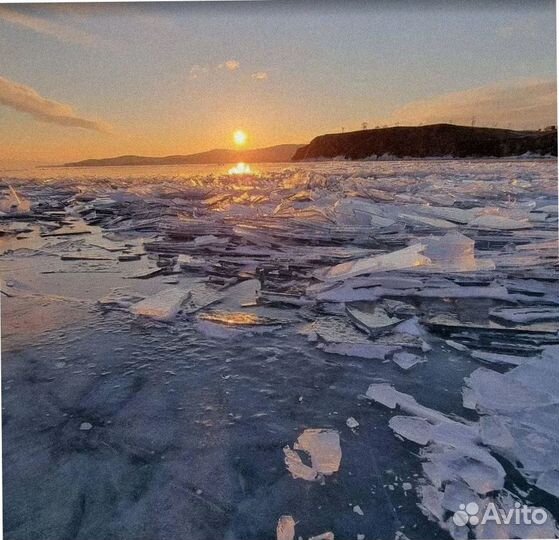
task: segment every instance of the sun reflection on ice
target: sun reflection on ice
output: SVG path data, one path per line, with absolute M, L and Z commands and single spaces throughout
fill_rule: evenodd
M 241 175 L 252 174 L 253 172 L 249 165 L 243 162 L 239 162 L 236 166 L 231 168 L 228 170 L 228 174 L 233 175 Z

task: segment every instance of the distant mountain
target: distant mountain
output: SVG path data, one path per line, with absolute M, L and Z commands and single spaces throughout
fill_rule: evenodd
M 557 157 L 557 129 L 542 131 L 518 131 L 503 129 L 461 126 L 449 124 L 435 124 L 426 126 L 381 128 L 342 133 L 322 135 L 315 138 L 309 144 L 298 149 L 293 157 L 293 161 L 325 158 L 329 159 L 340 157 L 347 159 L 363 159 L 375 156 L 413 157 L 417 158 L 450 156 L 455 157 L 499 157 L 521 155 L 528 152 L 542 155 L 551 154 Z
M 153 165 L 198 164 L 213 164 L 245 162 L 250 163 L 279 162 L 289 162 L 297 150 L 304 145 L 298 144 L 284 144 L 275 146 L 257 149 L 243 150 L 216 149 L 199 153 L 187 155 L 175 155 L 160 157 L 151 157 L 131 155 L 127 155 L 110 158 L 94 159 L 89 159 L 77 162 L 65 163 L 63 167 L 87 167 L 110 166 Z

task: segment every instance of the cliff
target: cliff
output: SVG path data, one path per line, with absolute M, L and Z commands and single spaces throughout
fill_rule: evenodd
M 309 144 L 298 149 L 292 160 L 301 160 L 342 157 L 348 159 L 363 159 L 371 157 L 387 155 L 401 158 L 406 157 L 420 158 L 431 157 L 500 157 L 520 155 L 528 152 L 542 155 L 551 154 L 557 157 L 557 131 L 517 131 L 505 129 L 461 126 L 449 124 L 437 124 L 428 126 L 406 127 L 391 127 L 323 135 L 314 138 Z

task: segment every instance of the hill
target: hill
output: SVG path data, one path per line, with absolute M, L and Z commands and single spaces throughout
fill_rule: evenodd
M 186 155 L 175 155 L 159 157 L 152 157 L 132 155 L 125 155 L 111 158 L 89 159 L 77 162 L 65 163 L 63 167 L 88 167 L 111 166 L 154 165 L 199 164 L 213 164 L 247 162 L 252 163 L 277 162 L 289 162 L 297 150 L 303 146 L 299 144 L 284 144 L 275 146 L 257 149 L 243 150 L 216 149 L 204 152 Z
M 298 149 L 293 157 L 294 161 L 325 158 L 329 159 L 340 157 L 348 159 L 362 159 L 387 155 L 401 158 L 406 157 L 422 158 L 429 157 L 500 157 L 520 155 L 530 152 L 542 155 L 551 154 L 557 156 L 557 131 L 517 131 L 505 129 L 462 126 L 447 124 L 435 124 L 426 126 L 381 128 L 342 133 L 321 135 L 313 139 L 309 144 Z

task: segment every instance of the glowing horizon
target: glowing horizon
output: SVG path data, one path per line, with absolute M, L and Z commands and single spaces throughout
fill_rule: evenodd
M 554 2 L 546 0 L 528 5 L 502 4 L 437 7 L 426 1 L 420 10 L 385 4 L 326 4 L 311 8 L 310 4 L 252 3 L 101 4 L 81 6 L 38 4 L 0 6 L 0 28 L 3 53 L 0 68 L 0 160 L 22 160 L 58 163 L 122 155 L 160 156 L 197 153 L 215 148 L 266 147 L 281 144 L 304 144 L 320 134 L 358 130 L 364 122 L 369 126 L 447 122 L 511 128 L 540 128 L 556 123 L 556 90 Z M 231 133 L 242 130 L 248 139 L 231 140 Z

